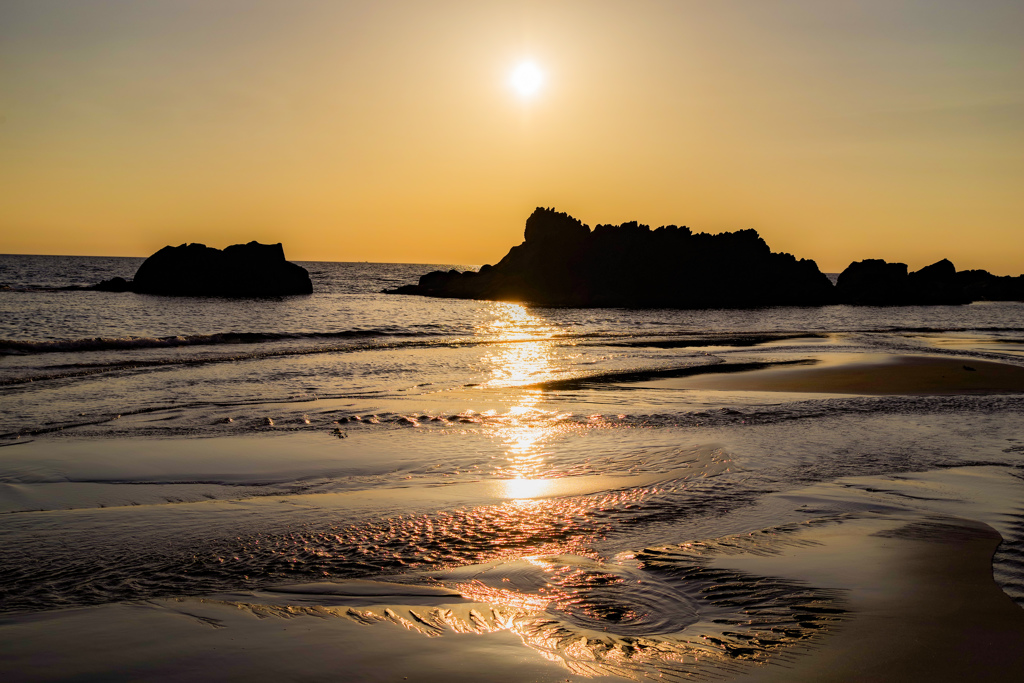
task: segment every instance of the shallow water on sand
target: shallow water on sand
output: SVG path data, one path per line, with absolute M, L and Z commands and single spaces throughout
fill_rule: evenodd
M 814 391 L 763 391 L 754 386 L 691 389 L 692 378 L 752 376 L 765 369 L 797 371 L 897 355 L 945 358 L 959 374 L 982 361 L 1024 367 L 1024 304 L 996 303 L 955 307 L 776 309 L 744 311 L 662 311 L 539 309 L 511 303 L 438 300 L 376 294 L 435 267 L 388 264 L 307 264 L 317 284 L 313 296 L 265 300 L 177 299 L 62 289 L 133 271 L 131 260 L 4 256 L 0 295 L 0 557 L 0 609 L 13 614 L 118 601 L 265 591 L 282 583 L 310 585 L 322 605 L 325 581 L 380 578 L 405 585 L 446 587 L 467 599 L 533 615 L 522 637 L 536 644 L 585 632 L 637 638 L 701 632 L 718 652 L 768 653 L 773 632 L 795 642 L 813 638 L 843 614 L 842 593 L 778 578 L 731 574 L 701 561 L 700 548 L 761 548 L 756 538 L 786 538 L 792 525 L 833 523 L 852 515 L 943 514 L 984 521 L 1004 536 L 993 566 L 1005 592 L 1024 606 L 1024 528 L 1019 485 L 1024 479 L 1024 394 L 1012 391 L 878 395 Z M 751 616 L 739 631 L 738 604 Z M 469 630 L 487 630 L 476 621 L 465 613 Z

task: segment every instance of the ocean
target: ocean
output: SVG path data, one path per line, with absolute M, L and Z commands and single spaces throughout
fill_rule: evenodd
M 448 300 L 380 294 L 430 271 L 466 265 L 304 262 L 316 289 L 312 295 L 263 299 L 174 298 L 81 289 L 111 276 L 131 276 L 142 259 L 3 255 L 0 263 L 0 611 L 11 616 L 112 604 L 253 592 L 355 579 L 459 591 L 460 595 L 546 615 L 547 627 L 646 639 L 703 627 L 711 640 L 755 658 L 779 645 L 743 636 L 743 628 L 781 632 L 780 641 L 816 638 L 846 611 L 842 589 L 761 576 L 716 574 L 698 555 L 785 537 L 791 529 L 886 513 L 964 518 L 988 524 L 1003 537 L 992 563 L 996 584 L 1024 608 L 1024 394 L 1012 391 L 764 391 L 747 387 L 701 388 L 696 379 L 911 358 L 943 359 L 969 375 L 987 362 L 1024 368 L 1024 303 L 980 302 L 964 306 L 775 308 L 744 310 L 647 310 L 542 308 L 506 302 Z M 680 660 L 648 658 L 644 666 L 684 673 Z M 576 673 L 582 659 L 562 646 L 558 655 Z M 497 629 L 496 622 L 466 618 L 469 630 Z M 555 648 L 546 640 L 522 636 L 527 646 Z

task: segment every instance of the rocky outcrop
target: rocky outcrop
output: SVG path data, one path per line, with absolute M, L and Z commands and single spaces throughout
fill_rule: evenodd
M 957 272 L 956 277 L 957 285 L 971 301 L 1024 301 L 1024 275 L 1015 276 L 995 276 L 984 270 L 967 270 Z
M 880 259 L 869 259 L 852 263 L 839 275 L 836 285 L 838 296 L 843 303 L 870 305 L 881 305 L 905 298 L 906 294 L 908 271 L 907 265 L 902 263 L 889 263 Z
M 954 264 L 946 258 L 909 274 L 907 280 L 908 299 L 916 305 L 957 304 L 969 303 L 971 299 L 957 284 L 957 274 Z
M 445 297 L 520 301 L 543 305 L 585 307 L 665 307 L 680 308 L 747 307 L 783 305 L 820 305 L 835 302 L 835 290 L 813 261 L 798 259 L 787 253 L 774 253 L 753 229 L 713 235 L 692 232 L 687 227 L 667 226 L 655 229 L 633 222 L 617 225 L 599 225 L 592 230 L 572 216 L 540 207 L 527 219 L 523 243 L 513 248 L 498 264 L 481 268 L 479 272 L 437 271 L 423 275 L 418 284 L 387 291 L 395 293 Z
M 221 250 L 194 243 L 175 247 L 167 246 L 150 256 L 138 269 L 132 282 L 117 278 L 99 284 L 95 288 L 110 291 L 134 291 L 139 293 L 181 296 L 269 296 L 312 293 L 312 285 L 307 270 L 285 260 L 282 244 L 265 245 L 254 241 L 247 244 L 233 245 Z
M 110 279 L 102 281 L 90 288 L 99 291 L 118 292 L 123 292 L 132 291 L 133 285 L 132 281 L 119 276 L 117 276 Z
M 944 259 L 909 274 L 905 263 L 889 263 L 875 258 L 853 263 L 839 275 L 836 286 L 839 302 L 857 305 L 955 305 L 981 300 L 1024 300 L 1024 277 L 998 277 L 983 270 L 957 271 L 951 261 Z
M 512 248 L 501 261 L 476 271 L 435 271 L 422 276 L 417 285 L 408 285 L 384 292 L 440 297 L 516 301 L 544 305 L 582 307 L 659 307 L 690 308 L 844 304 L 857 305 L 919 305 L 962 304 L 980 300 L 1024 300 L 1024 277 L 998 277 L 982 270 L 958 271 L 947 258 L 910 273 L 906 264 L 874 259 L 854 262 L 840 274 L 834 287 L 814 262 L 771 250 L 755 231 L 749 230 L 712 235 L 692 232 L 687 227 L 667 226 L 655 229 L 633 222 L 616 225 L 597 225 L 593 230 L 568 214 L 539 208 L 527 219 L 523 243 Z

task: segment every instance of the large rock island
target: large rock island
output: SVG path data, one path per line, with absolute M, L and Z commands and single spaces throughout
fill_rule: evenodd
M 544 305 L 583 307 L 662 307 L 689 308 L 827 304 L 835 301 L 835 288 L 814 262 L 783 253 L 774 253 L 753 229 L 715 235 L 694 233 L 687 227 L 667 226 L 655 229 L 633 222 L 617 225 L 599 225 L 593 230 L 568 214 L 538 207 L 527 220 L 523 244 L 515 247 L 496 265 L 482 267 L 479 272 L 437 271 L 424 275 L 417 284 L 388 291 L 394 293 L 446 297 L 518 301 Z
M 597 225 L 593 230 L 568 214 L 538 207 L 527 220 L 523 243 L 512 248 L 498 264 L 484 266 L 478 271 L 435 271 L 422 276 L 417 285 L 407 285 L 384 292 L 451 298 L 505 300 L 553 306 L 608 307 L 730 308 L 772 306 L 813 306 L 831 304 L 874 305 L 949 305 L 981 300 L 1024 300 L 1024 277 L 997 277 L 983 270 L 959 271 L 946 259 L 910 273 L 906 264 L 874 259 L 855 262 L 840 274 L 835 287 L 812 260 L 798 259 L 788 253 L 774 253 L 754 229 L 713 235 L 693 232 L 687 227 L 666 226 L 655 229 L 633 222 L 616 225 Z
M 196 243 L 165 247 L 146 259 L 137 270 L 133 281 L 116 278 L 97 284 L 96 289 L 111 291 L 133 291 L 138 293 L 179 296 L 274 296 L 312 293 L 312 284 L 307 271 L 302 267 L 287 261 L 281 243 L 269 245 L 253 241 L 246 244 L 233 245 L 220 250 Z

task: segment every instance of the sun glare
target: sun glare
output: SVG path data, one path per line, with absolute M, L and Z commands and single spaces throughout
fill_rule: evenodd
M 512 88 L 521 96 L 525 98 L 529 98 L 535 96 L 540 90 L 543 85 L 545 80 L 543 71 L 533 62 L 523 62 L 516 67 L 512 72 L 509 81 Z

